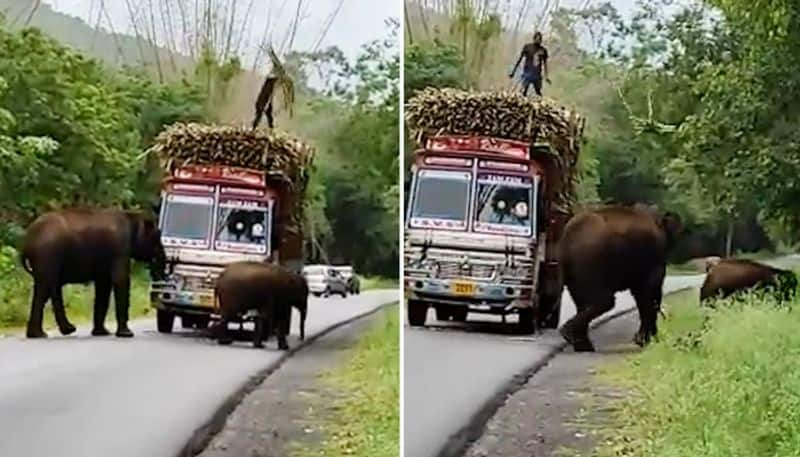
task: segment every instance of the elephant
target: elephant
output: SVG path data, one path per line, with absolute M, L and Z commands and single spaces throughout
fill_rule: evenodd
M 797 287 L 797 278 L 792 271 L 780 269 L 745 259 L 723 259 L 710 266 L 706 277 L 700 291 L 700 301 L 705 302 L 719 296 L 725 298 L 739 291 L 756 288 L 769 287 L 776 287 L 778 293 L 777 298 L 782 301 L 790 300 L 794 297 Z
M 165 276 L 166 258 L 160 232 L 154 219 L 142 213 L 111 209 L 67 209 L 46 213 L 38 217 L 28 227 L 20 250 L 21 264 L 34 280 L 32 303 L 26 332 L 27 338 L 42 338 L 47 336 L 42 327 L 43 310 L 47 300 L 51 301 L 56 321 L 61 334 L 70 335 L 76 330 L 67 318 L 63 302 L 62 287 L 67 284 L 94 283 L 95 292 L 92 336 L 110 335 L 105 326 L 105 318 L 109 307 L 110 295 L 113 289 L 117 324 L 116 337 L 133 337 L 133 332 L 128 327 L 131 259 L 148 263 L 152 279 L 161 279 Z
M 289 350 L 286 337 L 289 333 L 292 307 L 297 308 L 301 313 L 300 335 L 302 341 L 305 337 L 305 323 L 307 311 L 308 288 L 304 277 L 275 265 L 259 262 L 245 261 L 229 264 L 218 278 L 215 292 L 219 308 L 220 320 L 213 331 L 220 344 L 231 344 L 232 340 L 227 331 L 227 323 L 251 311 L 257 311 L 256 324 L 253 340 L 254 347 L 263 347 L 262 341 L 269 338 L 272 330 L 276 329 L 279 350 Z
M 657 316 L 661 306 L 663 281 L 665 276 L 667 257 L 682 229 L 680 217 L 675 214 L 640 205 L 628 206 L 612 206 L 576 214 L 566 225 L 558 247 L 564 282 L 575 303 L 577 314 L 560 328 L 561 335 L 577 351 L 594 351 L 594 347 L 588 335 L 588 328 L 591 321 L 615 307 L 615 292 L 630 290 L 636 302 L 640 318 L 640 327 L 633 340 L 640 346 L 646 345 L 657 332 Z

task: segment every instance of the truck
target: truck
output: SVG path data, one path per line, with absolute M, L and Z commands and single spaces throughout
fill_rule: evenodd
M 258 154 L 242 154 L 241 149 L 253 146 L 249 140 L 243 147 L 237 143 L 236 134 L 248 139 L 249 133 L 227 131 L 229 152 L 214 156 L 195 150 L 189 154 L 164 147 L 172 140 L 170 147 L 186 147 L 169 136 L 178 136 L 188 129 L 195 135 L 193 147 L 197 148 L 197 135 L 218 135 L 218 129 L 180 126 L 165 134 L 159 152 L 171 159 L 181 156 L 181 160 L 166 160 L 165 176 L 162 182 L 159 209 L 159 226 L 169 265 L 169 273 L 164 281 L 152 281 L 150 291 L 151 304 L 156 310 L 157 328 L 160 333 L 172 333 L 175 317 L 180 317 L 183 328 L 206 328 L 211 320 L 218 316 L 214 292 L 216 280 L 227 264 L 240 261 L 278 263 L 298 272 L 302 270 L 303 249 L 302 220 L 297 213 L 302 210 L 305 182 L 298 183 L 286 178 L 291 174 L 279 166 L 256 167 L 253 161 Z M 270 154 L 279 154 L 279 150 L 272 150 Z M 292 161 L 283 161 L 283 166 Z
M 414 151 L 404 233 L 404 285 L 409 326 L 425 327 L 430 307 L 434 309 L 437 321 L 465 321 L 469 312 L 499 315 L 504 323 L 508 314 L 517 314 L 517 331 L 526 334 L 534 333 L 537 328 L 553 328 L 558 325 L 563 284 L 557 257 L 557 244 L 571 211 L 569 200 L 577 158 L 574 150 L 570 160 L 564 160 L 563 147 L 577 148 L 578 137 L 561 141 L 553 138 L 525 140 L 495 137 L 478 134 L 452 134 L 437 128 L 435 134 L 422 136 L 420 147 Z M 573 133 L 582 133 L 582 119 L 578 123 Z

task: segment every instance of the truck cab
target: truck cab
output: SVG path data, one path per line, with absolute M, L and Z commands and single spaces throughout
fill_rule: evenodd
M 163 183 L 160 204 L 159 225 L 166 254 L 172 269 L 166 280 L 151 283 L 151 303 L 157 310 L 157 323 L 159 332 L 168 333 L 172 331 L 175 316 L 179 316 L 184 328 L 205 328 L 216 311 L 214 289 L 216 280 L 227 264 L 240 261 L 278 262 L 277 213 L 280 189 L 269 185 L 264 173 L 257 170 L 228 166 L 206 165 L 187 165 L 173 168 Z
M 433 306 L 438 320 L 464 321 L 470 312 L 506 315 L 512 313 L 519 314 L 519 329 L 525 333 L 533 332 L 537 322 L 544 326 L 557 325 L 561 291 L 554 251 L 547 239 L 557 235 L 548 191 L 549 181 L 557 179 L 556 168 L 548 157 L 549 145 L 488 137 L 451 135 L 433 137 L 427 140 L 424 148 L 416 151 L 405 224 L 404 272 L 409 324 L 424 327 L 429 308 Z

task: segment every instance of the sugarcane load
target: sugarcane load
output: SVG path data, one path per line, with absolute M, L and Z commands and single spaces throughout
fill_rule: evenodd
M 554 328 L 558 323 L 562 287 L 555 249 L 563 227 L 571 214 L 576 199 L 577 165 L 585 122 L 581 116 L 549 99 L 538 97 L 532 99 L 514 92 L 479 92 L 428 88 L 417 93 L 405 106 L 406 123 L 417 148 L 412 168 L 412 179 L 406 224 L 404 269 L 409 321 L 414 326 L 425 325 L 428 307 L 433 307 L 439 320 L 465 320 L 469 311 L 501 315 L 517 314 L 520 333 L 531 333 L 538 327 Z
M 159 221 L 164 245 L 174 269 L 165 281 L 152 283 L 151 300 L 156 309 L 159 332 L 171 332 L 175 316 L 180 316 L 184 327 L 206 327 L 215 314 L 214 283 L 226 265 L 241 261 L 278 263 L 296 271 L 302 270 L 303 254 L 303 227 L 306 189 L 314 157 L 314 149 L 303 141 L 281 130 L 234 126 L 187 124 L 180 123 L 169 127 L 159 134 L 149 152 L 156 155 L 164 167 L 166 177 L 163 182 Z

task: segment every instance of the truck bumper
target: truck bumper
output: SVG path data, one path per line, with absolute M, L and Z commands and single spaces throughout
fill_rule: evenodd
M 194 292 L 167 290 L 153 290 L 150 294 L 151 304 L 154 308 L 179 314 L 211 315 L 216 313 L 213 291 L 209 292 Z
M 416 300 L 423 300 L 432 304 L 442 304 L 496 308 L 505 308 L 510 305 L 516 308 L 525 308 L 531 306 L 531 288 L 524 286 L 495 283 L 467 281 L 456 279 L 412 278 L 406 278 L 405 285 L 405 295 L 407 299 Z M 456 285 L 469 284 L 466 293 L 463 289 L 458 292 Z

